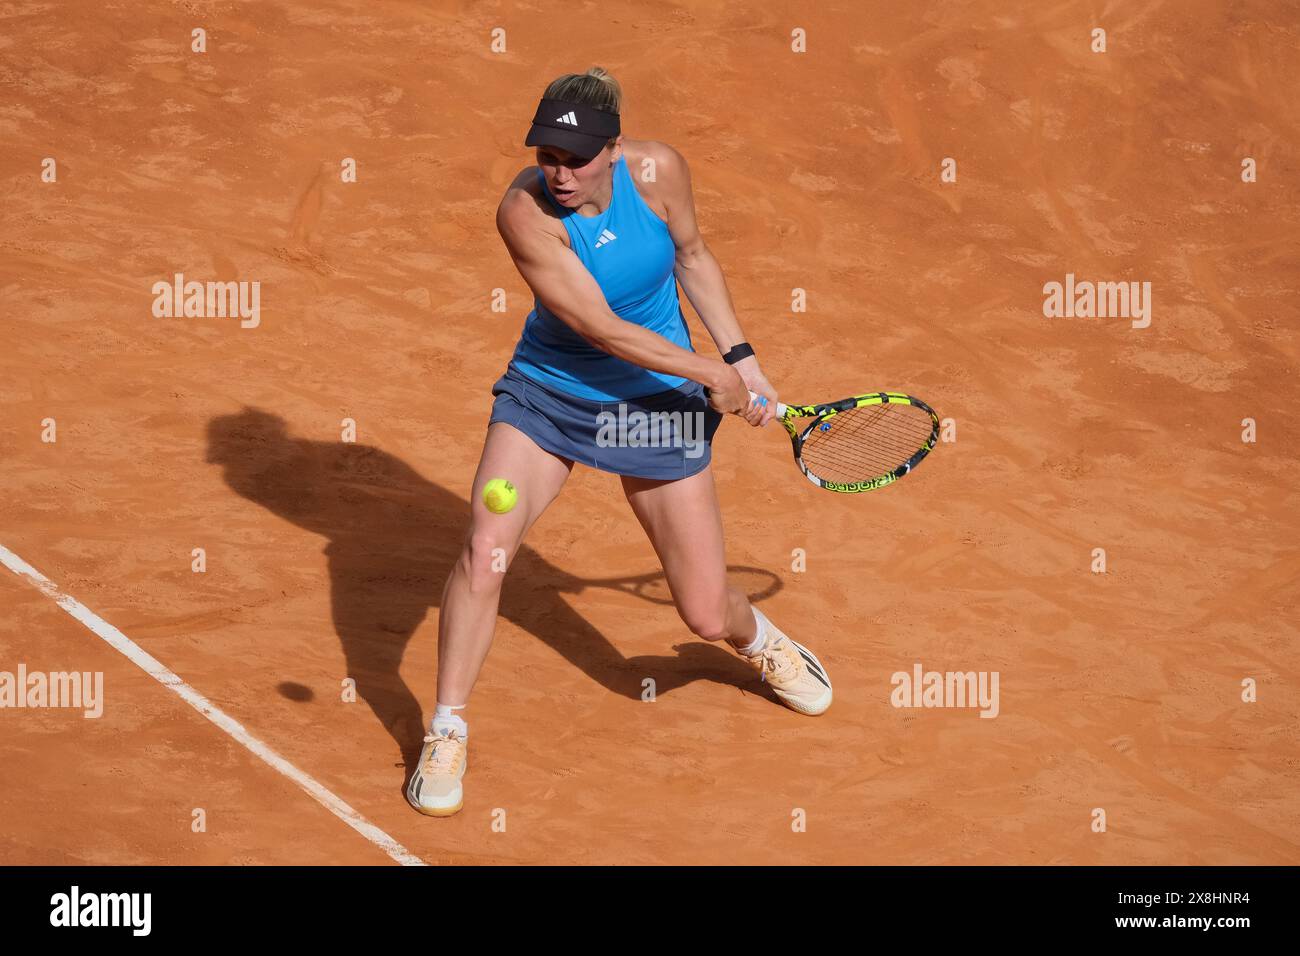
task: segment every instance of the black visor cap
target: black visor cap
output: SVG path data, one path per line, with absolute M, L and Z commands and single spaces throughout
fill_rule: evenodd
M 610 139 L 620 135 L 620 119 L 618 114 L 598 110 L 586 105 L 542 98 L 525 142 L 526 146 L 556 146 L 585 159 L 590 159 L 598 154 Z

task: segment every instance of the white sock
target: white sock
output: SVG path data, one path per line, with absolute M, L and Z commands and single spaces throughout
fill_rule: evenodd
M 467 738 L 468 734 L 467 722 L 461 717 L 455 714 L 454 711 L 465 709 L 467 705 L 449 706 L 451 705 L 436 704 L 435 715 L 431 724 L 431 730 L 435 735 L 455 732 L 463 738 Z
M 754 615 L 756 624 L 756 635 L 754 641 L 744 648 L 738 648 L 739 653 L 745 656 L 753 656 L 761 652 L 766 644 L 768 635 L 766 617 L 756 607 L 751 604 L 751 609 Z

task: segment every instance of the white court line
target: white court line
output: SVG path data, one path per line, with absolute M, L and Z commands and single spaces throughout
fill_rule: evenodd
M 250 733 L 237 721 L 216 707 L 201 694 L 117 629 L 61 590 L 52 581 L 0 544 L 0 562 L 21 577 L 25 577 L 65 611 L 163 685 L 175 693 L 201 714 L 270 766 L 294 782 L 315 800 L 398 863 L 405 865 L 427 865 L 422 859 L 410 852 L 316 780 L 290 763 Z

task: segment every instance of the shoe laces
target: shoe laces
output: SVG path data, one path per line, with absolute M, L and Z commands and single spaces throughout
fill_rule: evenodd
M 453 731 L 447 735 L 428 733 L 423 739 L 424 744 L 433 744 L 423 768 L 425 773 L 450 773 L 454 768 L 457 761 L 464 751 L 466 741 Z
M 759 654 L 761 662 L 760 669 L 760 679 L 765 682 L 769 671 L 778 682 L 784 682 L 793 675 L 793 671 L 797 670 L 797 664 L 793 649 L 783 637 L 774 637 L 768 641 L 767 645 Z

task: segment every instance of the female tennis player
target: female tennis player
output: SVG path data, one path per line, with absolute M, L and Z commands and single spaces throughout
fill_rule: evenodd
M 504 575 L 496 552 L 512 560 L 530 527 L 559 493 L 575 462 L 620 476 L 625 495 L 660 560 L 679 615 L 696 636 L 731 644 L 787 706 L 803 714 L 818 715 L 831 706 L 832 690 L 824 668 L 812 652 L 787 637 L 726 580 L 722 524 L 710 466 L 712 437 L 725 413 L 735 413 L 756 427 L 772 420 L 778 399 L 740 328 L 723 274 L 697 228 L 689 171 L 681 154 L 663 143 L 624 139 L 620 125 L 621 87 L 605 70 L 596 67 L 552 81 L 541 99 L 524 145 L 536 147 L 536 162 L 512 181 L 497 211 L 497 227 L 516 266 L 536 298 L 506 372 L 492 387 L 496 396 L 471 496 L 471 532 L 443 592 L 439 625 L 437 708 L 406 795 L 417 811 L 434 816 L 452 815 L 462 807 L 469 730 L 463 712 L 491 644 Z M 675 283 L 680 283 L 723 357 L 711 360 L 694 352 Z M 484 487 L 492 478 L 505 478 L 518 489 L 514 509 L 494 514 L 483 502 Z

